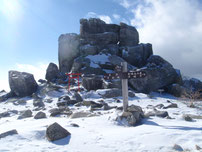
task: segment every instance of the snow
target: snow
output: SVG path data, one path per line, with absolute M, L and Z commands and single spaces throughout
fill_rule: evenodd
M 107 111 L 99 111 L 102 115 L 93 117 L 72 119 L 64 116 L 58 117 L 49 117 L 48 109 L 56 107 L 57 98 L 55 96 L 52 103 L 45 103 L 46 107 L 44 111 L 47 115 L 48 119 L 41 119 L 35 120 L 33 117 L 20 120 L 17 120 L 18 115 L 13 116 L 0 119 L 0 133 L 13 129 L 17 130 L 19 134 L 0 139 L 0 152 L 8 152 L 6 151 L 15 152 L 27 152 L 28 150 L 31 152 L 40 152 L 44 151 L 53 152 L 57 151 L 62 152 L 128 152 L 132 152 L 136 151 L 141 152 L 156 152 L 160 151 L 164 152 L 171 151 L 174 144 L 178 144 L 184 148 L 182 149 L 188 149 L 191 151 L 195 151 L 195 145 L 202 147 L 202 119 L 196 119 L 192 122 L 188 122 L 182 119 L 182 114 L 189 114 L 202 115 L 202 111 L 195 108 L 190 108 L 180 100 L 166 94 L 159 95 L 158 93 L 152 94 L 153 98 L 149 98 L 147 95 L 140 93 L 136 93 L 136 97 L 132 98 L 129 98 L 129 104 L 133 104 L 141 106 L 145 112 L 151 109 L 146 109 L 147 105 L 156 105 L 161 103 L 166 106 L 170 104 L 167 100 L 177 104 L 179 108 L 175 108 L 165 109 L 173 119 L 168 119 L 156 117 L 151 117 L 148 119 L 144 119 L 141 125 L 134 127 L 129 127 L 118 125 L 116 121 L 114 121 L 118 113 L 119 112 L 114 109 Z M 45 137 L 46 127 L 55 122 L 57 122 L 71 133 L 71 137 L 53 142 L 49 142 Z M 16 110 L 34 109 L 31 98 L 23 98 L 27 101 L 27 105 L 14 105 L 10 102 L 0 103 L 0 112 L 6 111 L 7 109 Z M 102 100 L 99 94 L 103 94 L 107 90 L 92 91 L 87 93 L 81 93 L 82 97 L 92 101 Z M 122 103 L 116 103 L 114 98 L 102 99 L 111 106 L 122 106 Z M 81 127 L 71 127 L 70 123 L 76 123 Z M 82 110 L 89 110 L 89 108 L 81 107 Z M 34 116 L 38 111 L 33 111 Z M 70 107 L 72 110 L 78 107 Z M 48 95 L 44 98 L 50 98 Z M 121 96 L 117 98 L 121 100 Z
M 88 55 L 86 58 L 90 59 L 91 61 L 90 67 L 99 68 L 99 65 L 97 64 L 106 64 L 104 63 L 109 62 L 108 58 L 109 56 L 105 54 L 99 54 L 97 55 Z

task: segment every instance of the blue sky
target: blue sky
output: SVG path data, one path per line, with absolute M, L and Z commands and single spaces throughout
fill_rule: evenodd
M 25 71 L 34 73 L 36 78 L 44 78 L 44 75 L 46 67 L 49 62 L 53 62 L 58 63 L 58 37 L 64 33 L 79 33 L 79 22 L 80 18 L 98 17 L 104 20 L 108 23 L 114 23 L 119 24 L 121 21 L 137 27 L 140 34 L 140 40 L 145 43 L 148 42 L 153 44 L 154 53 L 160 55 L 172 63 L 176 68 L 180 68 L 183 73 L 190 76 L 201 77 L 201 72 L 198 72 L 202 64 L 200 57 L 202 56 L 201 52 L 202 32 L 202 10 L 200 1 L 178 0 L 170 0 L 169 2 L 162 0 L 88 0 L 0 0 L 0 71 L 0 90 L 4 88 L 8 90 L 7 74 L 8 70 L 14 70 Z

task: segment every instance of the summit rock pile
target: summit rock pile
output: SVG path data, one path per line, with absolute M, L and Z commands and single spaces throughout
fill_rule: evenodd
M 76 73 L 89 74 L 102 75 L 106 73 L 110 73 L 114 72 L 115 66 L 119 65 L 124 61 L 128 62 L 128 70 L 133 70 L 140 69 L 144 70 L 147 74 L 146 78 L 132 79 L 129 80 L 129 85 L 137 91 L 147 93 L 157 90 L 176 83 L 180 83 L 181 75 L 174 69 L 172 65 L 161 57 L 153 54 L 152 44 L 148 43 L 144 44 L 139 42 L 139 35 L 137 29 L 124 23 L 120 23 L 120 25 L 112 24 L 107 24 L 103 21 L 94 17 L 89 19 L 80 19 L 80 34 L 75 34 L 71 33 L 67 34 L 62 34 L 59 38 L 59 69 L 61 73 L 71 72 Z M 85 86 L 88 86 L 87 89 L 91 88 L 90 85 L 85 82 Z M 92 90 L 96 90 L 93 87 Z

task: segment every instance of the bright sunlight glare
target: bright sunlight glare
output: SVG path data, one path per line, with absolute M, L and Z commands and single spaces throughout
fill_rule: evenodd
M 19 19 L 19 16 L 20 18 L 22 12 L 21 7 L 18 0 L 0 0 L 0 15 L 2 15 L 8 19 L 11 20 L 15 20 Z

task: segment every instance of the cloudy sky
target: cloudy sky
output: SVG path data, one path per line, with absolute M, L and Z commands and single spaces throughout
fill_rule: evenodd
M 8 70 L 16 70 L 29 72 L 33 73 L 36 79 L 44 78 L 46 68 L 49 62 L 53 62 L 58 63 L 57 50 L 58 52 L 58 38 L 60 34 L 67 33 L 79 33 L 79 19 L 82 18 L 96 17 L 101 19 L 108 23 L 117 23 L 124 22 L 137 28 L 140 34 L 140 41 L 143 43 L 152 43 L 153 45 L 154 54 L 160 55 L 167 60 L 172 63 L 175 68 L 181 69 L 182 74 L 188 76 L 202 79 L 202 21 L 202 2 L 198 0 L 116 0 L 34 0 L 0 0 L 0 85 L 0 90 L 3 89 L 9 90 L 8 83 Z

